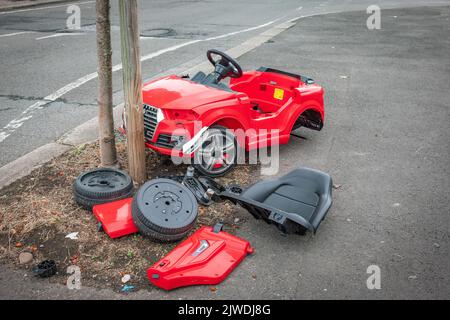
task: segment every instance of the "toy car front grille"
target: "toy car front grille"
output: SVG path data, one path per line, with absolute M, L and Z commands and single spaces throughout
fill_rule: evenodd
M 145 103 L 143 107 L 144 113 L 144 131 L 145 137 L 148 141 L 152 140 L 158 123 L 157 120 L 157 110 L 156 108 L 146 104 Z
M 171 135 L 167 134 L 159 134 L 158 138 L 157 139 L 156 146 L 166 148 L 173 149 L 176 143 L 176 142 L 171 140 Z

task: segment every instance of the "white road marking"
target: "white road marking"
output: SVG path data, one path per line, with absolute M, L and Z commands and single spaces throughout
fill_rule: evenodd
M 198 40 L 201 41 L 207 41 L 220 39 L 234 35 L 238 34 L 255 30 L 263 28 L 272 24 L 279 20 L 280 19 L 276 19 L 261 25 L 233 32 L 228 33 L 223 35 L 212 37 L 202 40 Z
M 43 10 L 57 8 L 62 7 L 66 7 L 71 4 L 80 5 L 95 3 L 95 1 L 83 1 L 85 2 L 66 3 L 68 4 L 60 5 L 48 6 L 44 7 L 30 8 L 26 9 L 22 9 L 7 11 L 0 12 L 0 15 L 11 14 L 25 12 Z
M 71 36 L 84 35 L 84 33 L 58 33 L 54 34 L 37 38 L 35 39 L 39 41 L 40 40 L 51 38 L 59 37 L 64 36 Z
M 34 31 L 24 31 L 20 32 L 16 32 L 14 33 L 4 34 L 0 35 L 0 38 L 5 37 L 7 37 L 19 35 L 23 34 L 34 33 Z
M 41 109 L 47 104 L 55 101 L 67 93 L 94 79 L 98 77 L 98 73 L 94 72 L 78 79 L 78 80 L 68 84 L 47 96 L 42 100 L 38 101 L 24 110 L 21 118 L 11 120 L 0 132 L 0 143 L 4 141 L 9 136 L 19 128 L 27 121 L 32 118 L 32 114 L 36 111 Z M 169 52 L 174 51 L 186 46 L 196 43 L 220 39 L 238 34 L 260 29 L 270 25 L 279 20 L 278 19 L 257 26 L 217 36 L 204 39 L 193 40 L 176 45 L 142 56 L 141 61 L 143 62 Z M 122 69 L 122 64 L 113 65 L 112 71 L 115 72 Z

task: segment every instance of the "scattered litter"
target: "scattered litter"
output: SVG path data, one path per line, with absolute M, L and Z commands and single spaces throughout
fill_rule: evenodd
M 349 218 L 346 219 L 347 222 L 351 222 L 352 220 Z
M 124 284 L 128 282 L 129 280 L 130 282 L 131 276 L 129 274 L 125 274 L 121 279 L 122 283 L 124 283 Z
M 216 293 L 217 292 L 217 288 L 215 287 L 210 287 L 210 291 L 213 293 Z
M 64 237 L 72 240 L 77 240 L 78 238 L 78 236 L 79 232 L 73 232 L 69 234 Z
M 132 291 L 135 287 L 132 285 L 124 285 L 122 289 L 121 290 L 121 291 L 126 293 Z
M 15 245 L 16 249 L 17 248 L 23 247 L 23 244 L 21 242 L 17 242 Z
M 326 292 L 328 290 L 326 288 L 322 290 Z
M 394 203 L 390 206 L 395 207 L 400 207 L 400 203 Z
M 237 223 L 241 220 L 239 218 L 235 218 L 234 221 L 234 223 Z
M 78 256 L 75 255 L 70 258 L 72 265 L 76 265 L 78 261 Z
M 332 188 L 333 186 L 333 189 L 340 189 L 342 186 L 342 184 L 333 184 Z
M 417 279 L 417 276 L 415 275 L 411 275 L 413 276 L 409 276 L 408 279 L 413 280 Z
M 384 241 L 380 241 L 381 244 L 384 244 L 386 242 Z
M 42 244 L 38 247 L 43 248 L 44 248 L 44 244 L 43 246 Z
M 36 266 L 34 267 L 32 271 L 38 276 L 42 278 L 45 278 L 50 277 L 56 274 L 57 270 L 55 261 L 51 260 L 44 260 Z
M 252 273 L 252 277 L 253 279 L 257 279 L 257 275 L 254 273 Z
M 36 245 L 32 245 L 30 248 L 30 249 L 33 253 L 37 251 L 38 249 Z
M 33 255 L 29 252 L 21 252 L 19 256 L 19 263 L 22 264 L 27 264 L 33 261 Z
M 340 78 L 342 79 L 346 79 L 349 77 L 345 75 L 340 75 Z
M 436 243 L 432 244 L 437 248 L 440 248 L 440 244 Z

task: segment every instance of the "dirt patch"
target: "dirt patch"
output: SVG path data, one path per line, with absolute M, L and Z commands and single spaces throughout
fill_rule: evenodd
M 56 261 L 59 273 L 49 281 L 65 284 L 68 276 L 65 271 L 69 265 L 77 265 L 81 269 L 83 285 L 101 288 L 109 287 L 119 291 L 122 287 L 121 279 L 124 274 L 131 274 L 130 284 L 139 289 L 153 290 L 145 276 L 146 269 L 170 251 L 177 244 L 157 244 L 137 234 L 112 240 L 105 233 L 97 231 L 97 222 L 93 214 L 76 205 L 72 195 L 72 185 L 74 180 L 81 172 L 97 167 L 100 162 L 98 144 L 94 143 L 75 148 L 32 172 L 31 174 L 0 191 L 0 262 L 11 264 L 30 275 L 31 266 L 44 259 L 51 259 Z M 232 203 L 222 202 L 206 207 L 200 206 L 197 227 L 214 224 L 218 222 L 224 223 L 226 231 L 233 233 L 249 216 L 243 215 Z M 149 150 L 147 154 L 147 162 L 148 178 L 185 173 L 186 165 L 177 166 Z M 232 183 L 247 185 L 254 181 L 256 166 L 245 166 L 241 165 L 219 181 L 225 184 Z M 18 254 L 25 251 L 33 253 L 34 263 L 27 266 L 18 265 Z M 119 141 L 117 145 L 119 160 L 123 169 L 127 171 L 127 162 L 124 142 Z M 64 237 L 71 232 L 78 232 L 78 240 L 72 240 Z

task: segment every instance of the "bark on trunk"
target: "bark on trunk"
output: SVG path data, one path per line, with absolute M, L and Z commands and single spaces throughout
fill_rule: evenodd
M 96 0 L 96 20 L 97 42 L 98 68 L 98 109 L 99 131 L 99 138 L 101 161 L 101 166 L 106 167 L 117 167 L 118 165 L 115 142 L 113 112 L 112 89 L 112 57 L 110 30 L 110 4 L 109 0 Z
M 140 184 L 144 183 L 146 179 L 145 160 L 144 127 L 144 121 L 142 103 L 142 85 L 140 56 L 139 37 L 137 0 L 119 0 L 121 44 L 121 51 L 123 70 L 123 84 L 125 100 L 125 115 L 127 134 L 127 148 L 130 174 L 136 183 Z

